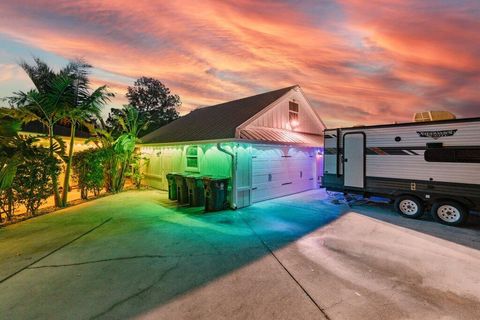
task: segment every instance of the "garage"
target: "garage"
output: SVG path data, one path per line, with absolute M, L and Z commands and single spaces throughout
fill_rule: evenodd
M 289 87 L 198 109 L 143 137 L 140 152 L 149 161 L 144 169 L 145 181 L 152 188 L 167 189 L 166 174 L 173 172 L 186 175 L 194 174 L 207 177 L 217 177 L 228 180 L 228 203 L 231 208 L 241 208 L 262 201 L 301 192 L 319 187 L 322 170 L 323 131 L 325 126 L 299 86 Z
M 315 187 L 315 168 L 314 149 L 310 148 L 294 148 L 286 146 L 280 147 L 265 146 L 263 147 L 255 147 L 252 156 L 252 201 L 253 203 L 296 193 L 312 189 Z

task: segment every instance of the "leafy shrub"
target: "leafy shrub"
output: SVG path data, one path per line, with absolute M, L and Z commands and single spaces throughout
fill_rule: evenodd
M 24 205 L 28 214 L 35 215 L 40 206 L 47 198 L 53 194 L 53 185 L 51 177 L 59 174 L 60 171 L 59 160 L 49 155 L 48 149 L 32 146 L 23 151 L 22 163 L 18 165 L 16 174 L 11 187 L 16 194 L 19 203 Z
M 90 191 L 94 193 L 94 195 L 98 195 L 105 184 L 106 166 L 106 162 L 110 154 L 109 150 L 102 148 L 98 149 L 90 149 L 76 153 L 73 159 L 73 171 L 74 177 L 77 181 L 81 192 L 81 199 L 88 199 L 88 192 Z
M 131 171 L 127 173 L 126 172 L 126 176 L 130 178 L 132 182 L 136 187 L 136 188 L 140 190 L 142 179 L 143 181 L 144 175 L 142 168 L 146 166 L 148 164 L 149 160 L 148 158 L 144 157 L 143 157 L 138 153 L 133 153 L 131 159 L 130 169 Z

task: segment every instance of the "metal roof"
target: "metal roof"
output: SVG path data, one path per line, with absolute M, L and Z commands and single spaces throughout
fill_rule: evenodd
M 261 141 L 278 143 L 293 144 L 299 144 L 311 146 L 319 146 L 323 145 L 323 136 L 319 135 L 296 132 L 282 129 L 265 128 L 255 127 L 257 128 L 244 129 L 240 131 L 240 139 L 246 139 L 256 141 Z
M 285 88 L 264 93 L 216 105 L 197 109 L 186 115 L 140 138 L 144 144 L 210 140 L 225 139 L 234 139 L 236 128 L 251 118 L 259 112 L 280 98 L 296 86 L 292 86 Z

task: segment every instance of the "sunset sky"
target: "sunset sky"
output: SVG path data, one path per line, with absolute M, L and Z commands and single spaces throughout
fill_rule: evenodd
M 459 117 L 480 116 L 480 0 L 345 0 L 267 1 L 242 0 L 226 1 L 189 0 L 173 1 L 137 0 L 133 1 L 111 0 L 100 1 L 86 0 L 71 1 L 55 0 L 1 0 L 0 5 L 0 98 L 9 95 L 12 91 L 29 89 L 32 85 L 17 65 L 21 59 L 31 60 L 31 56 L 38 56 L 57 68 L 73 58 L 83 58 L 96 67 L 92 75 L 94 85 L 108 84 L 118 97 L 111 104 L 117 107 L 125 102 L 124 93 L 138 76 L 151 76 L 159 79 L 182 98 L 182 115 L 196 108 L 296 84 L 300 85 L 328 127 L 410 121 L 414 112 L 429 110 L 450 110 Z

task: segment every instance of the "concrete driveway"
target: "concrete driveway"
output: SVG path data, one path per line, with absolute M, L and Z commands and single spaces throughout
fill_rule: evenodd
M 198 209 L 178 208 L 166 199 L 166 194 L 158 191 L 132 191 L 108 197 L 0 229 L 0 307 L 2 319 L 118 319 L 122 318 L 169 319 L 480 319 L 480 224 L 474 218 L 469 228 L 451 228 L 428 221 L 409 220 L 397 216 L 387 207 L 379 205 L 348 206 L 330 204 L 324 192 L 317 190 L 277 200 L 264 202 L 241 210 L 201 215 Z

